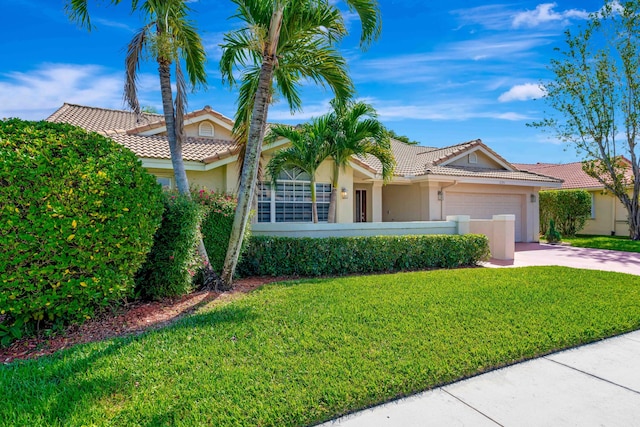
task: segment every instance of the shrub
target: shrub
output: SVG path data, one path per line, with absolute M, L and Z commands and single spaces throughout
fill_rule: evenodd
M 0 121 L 0 205 L 2 220 L 0 224 L 0 243 L 3 253 L 0 259 L 0 319 L 5 333 L 12 327 L 14 336 L 25 325 L 41 322 L 81 321 L 94 315 L 95 310 L 127 295 L 133 290 L 133 277 L 151 247 L 153 235 L 160 222 L 162 210 L 161 191 L 153 176 L 147 173 L 132 152 L 104 137 L 69 125 L 11 119 Z
M 209 258 L 212 267 L 214 271 L 220 273 L 222 270 L 229 242 L 237 201 L 235 197 L 225 193 L 220 193 L 204 190 L 193 191 L 193 197 L 196 202 L 205 208 L 205 216 L 201 225 L 201 230 L 204 242 Z M 244 242 L 248 241 L 248 231 L 249 227 L 247 227 L 247 234 L 245 235 Z
M 183 195 L 173 192 L 166 192 L 164 198 L 164 212 L 161 225 L 155 233 L 153 245 L 148 257 L 136 276 L 136 294 L 142 298 L 157 299 L 187 294 L 193 290 L 193 277 L 198 268 L 199 258 L 196 250 L 199 237 L 198 228 L 204 215 L 204 208 L 194 201 Z
M 561 234 L 557 231 L 555 227 L 555 223 L 553 219 L 552 218 L 549 222 L 549 227 L 546 234 L 545 235 L 547 242 L 551 244 L 555 244 L 560 242 L 562 238 Z
M 540 230 L 541 234 L 546 235 L 548 230 L 547 226 L 550 220 L 554 220 L 557 229 L 562 235 L 569 236 L 573 236 L 583 228 L 587 218 L 589 218 L 591 213 L 591 195 L 586 190 L 549 190 L 547 191 L 540 191 L 539 195 L 540 205 Z
M 450 268 L 474 265 L 490 256 L 487 236 L 471 235 L 418 235 L 396 236 L 355 237 L 299 238 L 253 236 L 249 244 L 242 262 L 239 266 L 239 273 L 245 275 L 294 275 L 305 276 L 338 275 L 357 273 L 387 272 L 433 268 Z

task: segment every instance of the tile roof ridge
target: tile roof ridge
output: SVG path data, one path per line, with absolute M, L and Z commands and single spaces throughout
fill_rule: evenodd
M 437 149 L 432 151 L 434 151 L 445 150 L 460 146 L 471 145 L 475 145 L 479 143 L 482 144 L 482 143 L 481 139 L 474 139 L 476 140 L 471 140 L 464 142 L 447 146 L 439 148 L 435 148 Z
M 134 111 L 121 109 L 109 108 L 104 107 L 90 106 L 78 104 L 64 102 L 62 106 L 74 107 L 78 107 L 88 109 L 105 111 L 125 113 L 128 114 L 136 114 Z M 163 117 L 163 115 L 159 113 L 155 113 L 141 112 L 142 115 L 147 115 L 154 116 Z

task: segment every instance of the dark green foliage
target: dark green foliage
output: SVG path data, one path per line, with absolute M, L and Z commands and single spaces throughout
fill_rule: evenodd
M 3 325 L 0 335 L 13 325 L 19 328 L 37 323 L 43 327 L 49 322 L 81 321 L 94 315 L 95 310 L 130 294 L 133 289 L 133 275 L 143 262 L 152 244 L 153 235 L 159 224 L 162 211 L 161 190 L 154 178 L 144 170 L 133 153 L 105 137 L 69 125 L 11 119 L 0 121 L 0 233 L 0 321 Z
M 540 230 L 541 234 L 546 235 L 548 230 L 547 226 L 550 220 L 554 220 L 557 229 L 563 236 L 573 236 L 583 228 L 587 218 L 591 215 L 591 197 L 590 193 L 584 190 L 551 190 L 547 191 L 540 191 L 539 195 L 540 207 Z
M 482 235 L 409 235 L 401 236 L 348 237 L 312 238 L 297 238 L 253 236 L 239 268 L 240 273 L 244 275 L 269 275 L 273 276 L 288 275 L 310 276 L 354 274 L 358 273 L 387 272 L 433 268 L 450 268 L 475 265 L 489 256 L 488 239 Z
M 158 299 L 187 294 L 193 290 L 193 277 L 198 268 L 199 258 L 197 253 L 198 229 L 204 215 L 204 208 L 184 195 L 178 193 L 166 192 L 164 199 L 165 208 L 160 228 L 156 231 L 153 247 L 145 263 L 136 276 L 136 293 L 143 298 Z
M 222 271 L 225 258 L 229 243 L 229 239 L 233 223 L 235 210 L 237 203 L 237 199 L 229 194 L 221 193 L 217 193 L 205 190 L 199 190 L 192 193 L 194 199 L 197 203 L 205 208 L 205 216 L 201 225 L 201 230 L 204 242 L 213 270 L 218 273 Z M 247 240 L 249 232 L 248 228 L 244 239 Z
M 561 241 L 562 237 L 560 233 L 556 230 L 555 226 L 555 222 L 552 218 L 549 222 L 549 226 L 547 231 L 545 235 L 547 242 L 553 244 L 558 243 Z

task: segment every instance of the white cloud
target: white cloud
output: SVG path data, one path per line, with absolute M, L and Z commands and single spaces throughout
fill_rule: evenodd
M 114 72 L 97 65 L 86 65 L 53 63 L 43 64 L 40 68 L 27 72 L 13 72 L 0 75 L 0 117 L 19 117 L 25 119 L 39 120 L 45 118 L 65 102 L 109 108 L 123 108 L 123 96 L 124 72 Z M 153 84 L 153 76 L 142 74 L 140 78 L 139 94 L 141 103 L 146 105 L 154 103 L 145 98 L 145 93 L 151 90 L 158 91 L 158 83 Z
M 474 119 L 492 119 L 512 121 L 522 121 L 532 118 L 524 114 L 508 111 L 493 111 L 490 102 L 476 99 L 458 99 L 451 101 L 440 101 L 436 100 L 426 103 L 405 103 L 401 101 L 383 100 L 370 97 L 365 97 L 358 100 L 371 104 L 376 110 L 380 119 L 384 122 L 408 120 L 460 121 Z M 288 109 L 280 108 L 269 109 L 269 122 L 285 121 L 298 123 L 323 114 L 330 110 L 329 99 L 306 105 L 303 112 L 291 115 Z
M 510 88 L 508 91 L 501 94 L 498 99 L 500 102 L 521 101 L 540 98 L 545 95 L 545 91 L 540 85 L 536 84 L 528 83 L 517 85 Z
M 530 28 L 553 22 L 559 22 L 566 26 L 569 23 L 571 19 L 588 19 L 589 13 L 584 10 L 570 9 L 563 11 L 555 11 L 554 8 L 557 7 L 557 3 L 544 3 L 539 5 L 533 10 L 529 10 L 515 14 L 512 21 L 512 26 L 515 28 L 526 27 Z

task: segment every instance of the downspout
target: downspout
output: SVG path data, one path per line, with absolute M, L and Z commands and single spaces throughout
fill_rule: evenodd
M 456 179 L 454 182 L 445 186 L 440 187 L 439 192 L 440 194 L 441 192 L 442 198 L 438 201 L 440 201 L 441 215 L 440 213 L 441 220 L 444 220 L 443 208 L 445 195 L 444 192 L 445 189 L 455 186 L 459 183 Z

